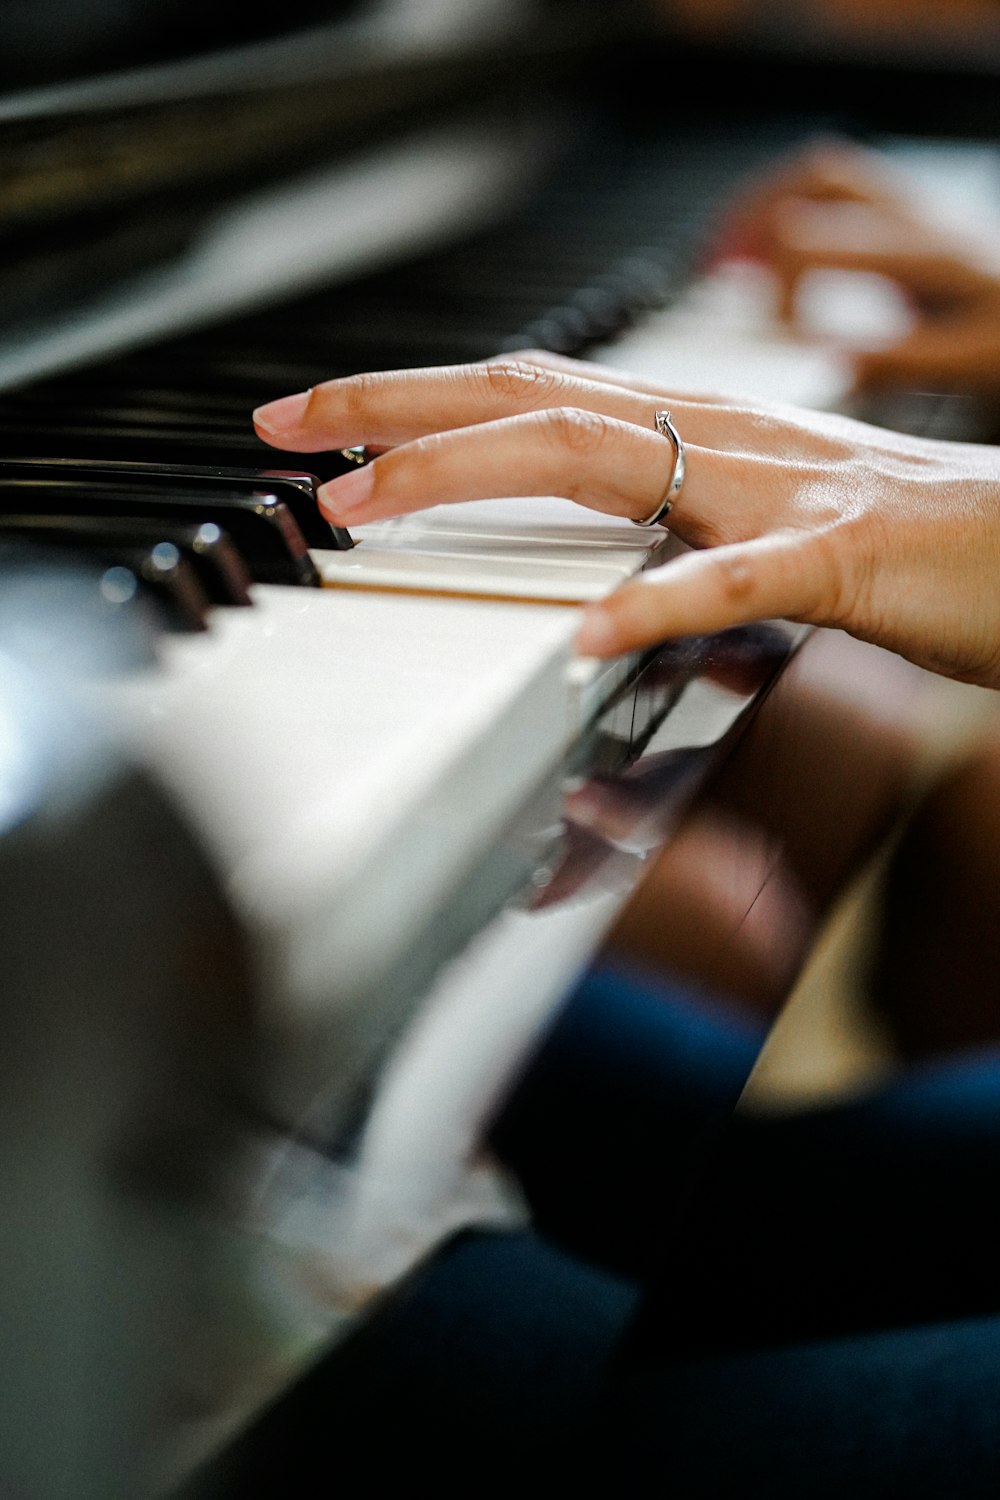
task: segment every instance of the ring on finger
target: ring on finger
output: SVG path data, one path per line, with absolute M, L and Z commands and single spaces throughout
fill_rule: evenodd
M 684 444 L 672 421 L 670 411 L 658 409 L 655 413 L 655 425 L 657 432 L 672 444 L 674 452 L 673 465 L 663 494 L 654 511 L 646 518 L 633 521 L 633 524 L 643 527 L 651 527 L 662 523 L 672 508 L 674 501 L 682 486 L 685 476 L 686 464 Z

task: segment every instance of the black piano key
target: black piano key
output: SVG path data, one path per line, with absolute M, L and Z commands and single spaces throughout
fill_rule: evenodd
M 105 593 L 113 584 L 116 569 L 134 575 L 139 581 L 141 587 L 149 593 L 160 611 L 164 627 L 172 631 L 202 631 L 207 630 L 211 606 L 199 579 L 191 564 L 173 543 L 158 542 L 149 547 L 123 547 L 117 557 L 111 560 L 103 580 Z
M 84 558 L 93 568 L 95 592 L 105 607 L 117 613 L 136 605 L 142 606 L 154 639 L 161 632 L 199 632 L 207 630 L 210 606 L 197 578 L 177 549 L 166 543 L 157 543 L 152 548 L 124 547 L 119 553 L 102 556 L 67 547 L 53 539 L 50 543 L 33 539 L 29 550 L 38 558 L 48 556 L 68 568 L 78 566 Z M 154 652 L 148 662 L 136 661 L 128 665 L 150 665 L 157 659 Z
M 116 577 L 107 578 L 108 569 L 93 560 L 82 560 L 79 553 L 0 538 L 0 629 L 14 627 L 13 643 L 27 624 L 30 634 L 29 650 L 58 653 L 59 670 L 92 671 L 111 676 L 154 668 L 159 660 L 158 647 L 163 617 L 138 578 L 123 567 Z M 81 636 L 68 643 L 64 626 L 71 612 L 79 621 Z
M 50 457 L 150 464 L 152 468 L 174 465 L 186 467 L 235 467 L 263 473 L 272 465 L 279 470 L 309 471 L 319 483 L 338 476 L 348 469 L 338 450 L 314 455 L 272 448 L 241 427 L 193 436 L 185 426 L 153 428 L 125 423 L 106 425 L 84 422 L 78 424 L 69 419 L 50 426 L 46 421 L 27 421 L 23 413 L 0 409 L 0 456 L 16 460 L 28 450 Z M 328 540 L 321 545 L 336 546 Z
M 16 458 L 19 449 L 10 446 L 6 434 L 22 430 L 21 451 L 26 447 L 23 437 L 26 428 L 42 434 L 56 444 L 63 441 L 59 456 L 74 457 L 74 452 L 65 450 L 66 442 L 121 441 L 132 434 L 153 448 L 154 457 L 137 458 L 141 462 L 156 462 L 155 448 L 184 443 L 210 451 L 234 444 L 249 447 L 253 436 L 246 423 L 238 423 L 218 418 L 209 421 L 204 417 L 192 418 L 186 413 L 165 412 L 155 413 L 146 408 L 124 404 L 112 405 L 97 404 L 85 397 L 70 404 L 47 405 L 43 408 L 26 407 L 16 399 L 4 403 L 3 422 L 5 433 L 4 454 Z M 88 452 L 80 455 L 84 457 L 103 456 L 110 461 L 117 461 L 115 454 L 94 455 Z
M 47 545 L 61 545 L 68 550 L 116 557 L 122 550 L 142 544 L 150 548 L 162 541 L 174 545 L 197 575 L 208 599 L 218 605 L 246 607 L 253 603 L 250 593 L 251 575 L 230 537 L 213 522 L 196 525 L 131 516 L 121 519 L 93 516 L 14 514 L 0 516 L 0 537 L 17 537 Z
M 143 487 L 141 481 L 124 478 L 117 484 L 108 478 L 96 481 L 0 477 L 0 514 L 24 513 L 73 514 L 116 517 L 143 516 L 198 524 L 213 522 L 232 537 L 255 581 L 319 587 L 322 583 L 298 525 L 285 503 L 272 497 L 225 491 L 176 491 L 168 496 L 160 489 Z
M 113 481 L 136 479 L 162 488 L 169 493 L 179 490 L 203 491 L 217 489 L 280 500 L 291 511 L 308 545 L 331 550 L 348 550 L 354 546 L 353 538 L 345 528 L 332 526 L 322 515 L 316 498 L 317 476 L 297 469 L 224 468 L 216 466 L 67 457 L 63 458 L 19 456 L 0 460 L 0 476 L 27 477 L 50 474 L 54 478 L 80 478 L 88 481 L 107 477 Z M 260 445 L 264 452 L 274 452 Z
M 249 412 L 270 400 L 358 370 L 475 360 L 533 345 L 583 357 L 652 308 L 667 305 L 687 284 L 713 213 L 732 183 L 802 134 L 794 120 L 733 137 L 732 132 L 679 127 L 669 153 L 658 136 L 601 119 L 535 195 L 504 222 L 356 279 L 309 291 L 213 326 L 179 334 L 147 349 L 136 348 L 88 368 L 35 382 L 0 399 L 0 456 L 31 454 L 105 467 L 131 465 L 146 479 L 154 468 L 178 478 L 178 471 L 211 470 L 225 487 L 227 469 L 252 485 L 259 482 L 289 507 L 309 547 L 352 546 L 349 532 L 328 527 L 315 505 L 315 484 L 343 474 L 349 466 L 339 451 L 313 455 L 269 448 L 253 434 Z M 300 471 L 280 484 L 276 470 Z

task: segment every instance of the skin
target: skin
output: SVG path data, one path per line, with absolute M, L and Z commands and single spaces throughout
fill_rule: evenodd
M 972 42 L 995 39 L 998 27 L 995 0 L 799 0 L 797 21 L 813 26 L 817 40 L 839 38 L 865 43 L 893 39 L 921 40 L 927 43 Z M 697 36 L 716 39 L 769 20 L 772 10 L 782 19 L 788 12 L 782 5 L 774 7 L 761 0 L 654 0 L 655 6 L 669 19 Z
M 983 232 L 978 224 L 956 228 L 927 209 L 904 172 L 886 157 L 848 141 L 823 139 L 812 143 L 734 201 L 719 228 L 711 254 L 715 258 L 748 257 L 766 264 L 776 277 L 778 317 L 794 326 L 799 320 L 799 289 L 804 277 L 815 270 L 862 271 L 888 277 L 904 294 L 912 316 L 911 330 L 886 347 L 854 350 L 854 377 L 859 391 L 895 386 L 975 393 L 1000 401 L 1000 266 L 995 231 Z
M 932 671 L 981 685 L 1000 687 L 1000 449 L 988 445 L 948 443 L 894 433 L 834 414 L 727 399 L 693 399 L 597 366 L 530 352 L 477 364 L 357 375 L 329 382 L 259 409 L 254 418 L 259 437 L 289 451 L 314 452 L 361 443 L 381 451 L 372 462 L 321 487 L 320 506 L 333 523 L 350 526 L 456 500 L 508 495 L 555 494 L 622 518 L 641 519 L 653 510 L 671 474 L 671 448 L 653 428 L 654 411 L 668 407 L 686 446 L 687 475 L 670 517 L 671 530 L 692 550 L 635 580 L 583 613 L 576 646 L 582 654 L 606 658 L 672 638 L 776 617 L 837 628 Z

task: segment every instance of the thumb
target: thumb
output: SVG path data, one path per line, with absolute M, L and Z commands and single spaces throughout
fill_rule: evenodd
M 947 387 L 968 377 L 970 373 L 970 345 L 968 327 L 963 323 L 924 324 L 898 342 L 881 349 L 855 353 L 853 362 L 855 381 L 858 389 L 873 389 L 895 385 L 904 386 L 925 385 Z
M 652 645 L 675 636 L 710 634 L 726 628 L 776 617 L 829 623 L 839 596 L 839 568 L 829 534 L 785 531 L 759 539 L 686 554 L 655 569 L 619 589 L 607 599 L 586 609 L 575 641 L 578 653 L 605 658 Z

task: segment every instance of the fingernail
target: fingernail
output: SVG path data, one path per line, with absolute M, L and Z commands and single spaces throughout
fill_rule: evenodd
M 374 484 L 374 476 L 371 466 L 366 465 L 326 483 L 317 492 L 317 499 L 325 515 L 331 520 L 340 521 L 357 511 L 370 499 Z
M 259 407 L 253 413 L 254 424 L 269 434 L 276 435 L 284 432 L 298 425 L 305 413 L 312 391 L 307 391 L 287 396 Z
M 581 623 L 575 638 L 575 648 L 579 655 L 601 656 L 613 654 L 617 646 L 615 629 L 613 623 L 605 611 L 599 608 L 589 608 L 583 612 Z

